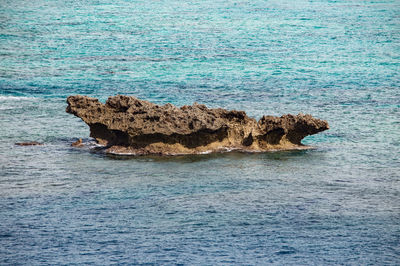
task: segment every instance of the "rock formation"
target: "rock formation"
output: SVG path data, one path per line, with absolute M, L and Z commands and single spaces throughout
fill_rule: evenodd
M 325 130 L 330 127 L 326 121 L 314 118 L 310 115 L 284 115 L 280 117 L 264 116 L 257 122 L 255 119 L 248 117 L 244 111 L 229 111 L 221 108 L 210 109 L 203 105 L 194 103 L 191 107 L 186 105 L 179 108 L 171 104 L 159 105 L 133 97 L 118 95 L 113 97 L 109 97 L 105 104 L 101 103 L 98 99 L 78 95 L 68 97 L 67 101 L 68 105 L 66 111 L 82 119 L 90 128 L 90 136 L 96 139 L 98 143 L 105 146 L 106 152 L 120 154 L 132 154 L 136 155 L 153 154 L 168 155 L 205 153 L 231 150 L 254 151 L 261 151 L 291 149 L 297 149 L 303 147 L 301 140 L 305 137 Z

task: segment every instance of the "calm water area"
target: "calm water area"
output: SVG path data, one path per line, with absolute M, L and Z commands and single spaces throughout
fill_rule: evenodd
M 44 1 L 0 0 L 0 265 L 106 265 L 111 264 L 194 265 L 400 265 L 400 2 L 396 0 L 363 1 L 326 0 L 182 1 L 126 1 L 120 0 Z M 171 103 L 179 106 L 196 102 L 212 107 L 243 110 L 256 119 L 266 114 L 275 115 L 306 113 L 328 121 L 331 128 L 327 131 L 304 139 L 303 143 L 315 147 L 311 150 L 258 153 L 230 153 L 168 157 L 146 156 L 141 157 L 113 156 L 95 152 L 89 148 L 75 149 L 69 145 L 79 138 L 90 144 L 89 127 L 78 118 L 66 113 L 66 97 L 75 94 L 87 95 L 105 101 L 108 96 L 119 94 L 130 95 L 159 104 Z M 45 145 L 21 147 L 13 144 L 22 141 L 40 141 Z

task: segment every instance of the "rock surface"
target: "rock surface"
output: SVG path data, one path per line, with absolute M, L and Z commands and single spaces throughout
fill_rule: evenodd
M 153 154 L 169 155 L 205 153 L 231 150 L 258 151 L 297 149 L 306 147 L 300 143 L 304 137 L 326 130 L 330 127 L 326 121 L 314 118 L 310 115 L 284 115 L 280 117 L 264 116 L 257 122 L 255 119 L 248 117 L 244 111 L 229 111 L 221 108 L 210 109 L 203 105 L 195 103 L 191 106 L 183 106 L 179 108 L 171 104 L 159 105 L 133 97 L 120 95 L 109 97 L 105 104 L 101 103 L 98 99 L 77 95 L 67 97 L 68 106 L 66 111 L 82 119 L 90 128 L 90 136 L 96 139 L 98 143 L 106 147 L 106 152 L 120 154 L 132 154 L 136 155 Z

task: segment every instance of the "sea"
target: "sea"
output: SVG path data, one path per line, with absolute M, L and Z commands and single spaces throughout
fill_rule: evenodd
M 0 0 L 0 265 L 400 265 L 400 2 L 396 0 L 157 0 L 151 1 L 135 0 Z M 307 113 L 329 122 L 330 130 L 303 139 L 303 143 L 313 148 L 307 150 L 254 153 L 234 152 L 184 156 L 110 156 L 93 149 L 88 126 L 78 118 L 65 112 L 67 96 L 79 94 L 98 98 L 103 102 L 110 96 L 120 94 L 133 96 L 159 104 L 189 105 L 197 102 L 213 108 L 244 110 L 250 116 L 258 119 L 265 115 L 275 115 Z M 16 146 L 15 142 L 41 141 L 43 146 Z M 88 145 L 82 148 L 71 147 L 71 143 L 80 138 Z

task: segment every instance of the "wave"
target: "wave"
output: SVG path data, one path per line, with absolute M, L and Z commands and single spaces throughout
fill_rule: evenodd
M 19 96 L 8 96 L 0 95 L 0 101 L 7 101 L 12 100 L 12 101 L 29 100 L 33 100 L 37 98 L 33 97 Z

